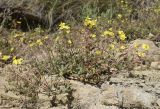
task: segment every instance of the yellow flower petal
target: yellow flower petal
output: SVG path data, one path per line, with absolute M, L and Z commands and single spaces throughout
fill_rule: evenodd
M 117 16 L 120 20 L 122 18 L 122 14 L 118 14 Z
M 8 55 L 3 55 L 2 58 L 2 60 L 6 61 L 11 57 Z
M 97 22 L 98 21 L 90 18 L 91 17 L 86 17 L 84 21 L 84 25 L 90 28 L 92 28 L 96 26 Z
M 70 40 L 67 41 L 69 42 L 67 43 L 72 44 L 72 41 Z
M 114 33 L 111 31 L 106 30 L 106 31 L 103 32 L 102 36 L 110 36 L 114 37 Z
M 146 54 L 142 52 L 138 52 L 137 55 L 140 57 L 145 57 L 146 55 Z
M 61 30 L 65 30 L 66 28 L 66 30 L 70 29 L 70 27 L 64 23 L 62 23 L 64 22 L 60 23 L 59 28 Z
M 120 48 L 120 49 L 124 50 L 126 47 L 122 45 Z
M 96 38 L 96 34 L 91 34 L 90 37 L 95 38 Z
M 23 60 L 24 59 L 20 58 L 18 59 L 14 59 L 12 63 L 18 65 L 22 64 Z
M 148 51 L 150 47 L 148 47 L 150 46 L 146 44 L 142 44 L 142 48 L 147 51 L 147 49 Z
M 43 45 L 42 41 L 43 40 L 39 39 L 35 42 L 39 45 Z
M 102 53 L 102 51 L 98 50 L 95 52 L 97 55 L 101 55 Z
M 115 46 L 114 44 L 110 44 L 109 46 L 112 50 L 113 48 L 114 50 Z
M 122 31 L 118 31 L 118 32 L 120 39 L 120 40 L 124 41 L 126 38 L 125 33 Z
M 33 47 L 35 44 L 36 43 L 33 43 L 29 44 L 29 47 Z

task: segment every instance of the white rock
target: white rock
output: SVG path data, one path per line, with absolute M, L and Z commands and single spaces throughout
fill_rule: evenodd
M 146 108 L 150 108 L 152 107 L 152 103 L 156 102 L 155 101 L 155 96 L 152 95 L 143 91 L 142 89 L 137 88 L 133 86 L 125 89 L 124 88 L 123 95 L 123 106 L 126 107 L 132 107 L 132 106 L 136 107 L 140 107 L 142 106 Z
M 112 105 L 117 106 L 119 105 L 119 101 L 120 97 L 118 97 L 119 95 L 118 94 L 118 89 L 119 91 L 121 90 L 117 88 L 119 87 L 112 86 L 110 86 L 104 90 L 101 94 L 100 99 L 101 104 L 104 105 L 108 106 Z
M 150 67 L 153 69 L 158 70 L 160 70 L 160 61 L 156 61 L 158 62 L 152 62 Z
M 138 51 L 139 52 L 143 52 L 146 51 L 142 48 L 142 44 L 150 45 L 149 46 L 149 50 L 147 52 L 145 59 L 152 61 L 159 61 L 160 59 L 160 48 L 159 48 L 155 45 L 153 41 L 142 39 L 137 39 L 131 42 L 130 43 L 130 47 L 129 45 L 130 52 L 129 53 L 133 55 L 136 55 Z M 135 48 L 135 46 L 136 45 L 139 47 Z
M 100 101 L 102 105 L 111 106 L 111 105 L 113 106 L 117 106 L 124 105 L 122 106 L 128 108 L 132 108 L 136 107 L 138 108 L 142 106 L 145 108 L 149 108 L 152 107 L 152 103 L 156 102 L 155 101 L 155 96 L 152 95 L 146 92 L 145 92 L 141 89 L 134 86 L 130 87 L 116 86 L 111 86 L 105 89 L 104 90 L 101 94 L 100 99 Z
M 73 97 L 77 99 L 79 99 L 79 104 L 82 109 L 89 109 L 90 106 L 97 104 L 99 95 L 100 93 L 100 89 L 96 87 L 86 84 L 86 85 L 82 83 L 77 81 L 73 81 L 71 80 L 70 82 L 72 86 L 72 88 L 76 89 L 77 90 L 73 93 Z
M 158 99 L 156 103 L 157 103 L 158 106 L 160 106 L 160 99 Z

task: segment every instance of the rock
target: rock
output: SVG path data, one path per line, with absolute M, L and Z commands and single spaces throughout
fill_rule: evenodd
M 152 61 L 159 61 L 160 59 L 160 48 L 159 48 L 155 45 L 153 41 L 142 39 L 137 39 L 131 42 L 129 47 L 130 51 L 130 53 L 128 54 L 137 55 L 137 52 L 142 52 L 146 51 L 142 48 L 142 44 L 145 44 L 149 46 L 149 50 L 147 50 L 145 59 Z M 136 44 L 137 47 L 135 47 Z
M 152 107 L 152 103 L 156 102 L 155 101 L 156 96 L 155 98 L 155 96 L 149 93 L 148 93 L 141 89 L 134 86 L 130 87 L 116 86 L 111 86 L 105 89 L 103 89 L 103 91 L 100 96 L 100 102 L 102 105 L 111 106 L 122 106 L 126 108 L 139 108 L 141 107 L 148 108 Z
M 78 99 L 78 105 L 83 109 L 93 109 L 88 107 L 91 107 L 93 105 L 97 104 L 98 103 L 97 99 L 98 99 L 100 93 L 100 89 L 96 87 L 86 84 L 86 85 L 80 82 L 71 80 L 70 82 L 73 89 L 77 89 L 76 90 L 73 94 L 73 97 L 76 99 Z
M 142 66 L 138 66 L 134 67 L 134 71 L 135 70 L 139 71 L 146 70 L 148 66 L 146 65 L 140 65 Z
M 156 61 L 158 62 L 152 62 L 150 67 L 152 68 L 150 69 L 160 70 L 160 61 Z
M 150 108 L 152 107 L 152 103 L 156 102 L 155 101 L 155 96 L 154 96 L 149 93 L 144 92 L 142 89 L 134 87 L 134 86 L 127 88 L 123 90 L 123 107 L 135 107 L 139 108 L 141 107 Z
M 111 106 L 109 105 L 118 106 L 119 104 L 119 99 L 118 94 L 118 90 L 121 90 L 117 88 L 119 87 L 112 86 L 110 86 L 104 90 L 101 94 L 101 96 L 100 101 L 102 105 Z
M 79 108 L 84 109 L 118 109 L 118 105 L 119 103 L 118 99 L 119 99 L 117 96 L 117 90 L 114 86 L 110 86 L 110 84 L 108 87 L 104 87 L 107 89 L 102 89 L 89 85 L 86 84 L 86 85 L 80 82 L 75 81 L 71 80 L 70 82 L 72 86 L 72 88 L 76 89 L 76 90 L 73 95 L 74 97 L 74 99 L 78 99 L 77 103 L 72 103 L 76 106 L 73 106 L 77 108 L 74 109 L 77 109 L 79 106 Z M 76 107 L 77 105 L 78 107 Z
M 160 95 L 160 89 L 157 89 L 156 92 L 156 94 Z
M 160 100 L 159 98 L 156 102 L 159 107 L 160 107 Z

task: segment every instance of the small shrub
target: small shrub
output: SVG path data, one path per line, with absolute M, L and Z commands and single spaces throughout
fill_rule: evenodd
M 53 44 L 54 42 L 54 54 L 52 51 L 49 46 L 48 49 L 48 53 L 47 53 L 49 58 L 42 62 L 38 61 L 37 64 L 38 65 L 41 72 L 45 72 L 48 74 L 56 74 L 63 77 L 70 79 L 75 79 L 81 81 L 85 83 L 88 83 L 96 85 L 100 85 L 103 81 L 108 80 L 113 75 L 117 73 L 122 70 L 132 70 L 132 69 L 134 65 L 133 62 L 132 64 L 133 58 L 128 55 L 128 47 L 126 43 L 127 36 L 123 30 L 117 30 L 113 28 L 109 28 L 101 25 L 99 21 L 98 20 L 87 17 L 84 21 L 84 25 L 82 26 L 83 25 L 76 27 L 71 27 L 65 23 L 61 23 L 59 28 L 59 32 L 54 36 L 55 38 Z

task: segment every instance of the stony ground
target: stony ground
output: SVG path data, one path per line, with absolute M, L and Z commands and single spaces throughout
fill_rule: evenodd
M 73 101 L 71 102 L 72 108 L 71 107 L 63 106 L 58 105 L 57 107 L 51 107 L 51 103 L 50 102 L 51 98 L 41 95 L 39 95 L 39 108 L 42 109 L 122 109 L 160 109 L 160 61 L 158 57 L 157 59 L 157 55 L 159 58 L 160 56 L 159 54 L 151 54 L 154 53 L 159 50 L 158 49 L 157 47 L 154 52 L 154 46 L 148 57 L 149 58 L 154 58 L 150 66 L 146 71 L 146 66 L 137 66 L 133 71 L 127 72 L 123 72 L 123 71 L 113 77 L 111 77 L 109 81 L 105 81 L 101 86 L 102 87 L 96 87 L 88 84 L 84 84 L 78 81 L 72 80 L 67 80 L 71 83 L 71 87 L 76 90 L 73 93 Z M 22 96 L 17 95 L 9 91 L 6 91 L 6 87 L 10 87 L 7 82 L 8 73 L 6 73 L 7 65 L 5 68 L 1 68 L 0 71 L 0 109 L 31 109 L 29 108 L 24 108 L 24 104 L 19 102 L 21 98 L 22 100 Z M 62 102 L 66 103 L 66 95 L 61 94 L 63 95 L 58 95 L 58 98 L 62 100 Z
M 74 100 L 72 106 L 73 104 L 74 109 L 117 109 L 122 108 L 131 109 L 135 108 L 136 109 L 160 109 L 160 70 L 156 70 L 150 69 L 151 70 L 141 71 L 133 71 L 129 73 L 123 73 L 119 74 L 116 76 L 111 78 L 110 81 L 106 81 L 106 82 L 102 84 L 100 88 L 79 82 L 78 81 L 70 80 L 70 82 L 73 88 L 77 90 L 73 93 Z M 19 105 L 17 101 L 21 98 L 20 97 L 10 92 L 5 92 L 5 88 L 8 84 L 6 80 L 5 79 L 5 74 L 1 73 L 0 76 L 0 106 L 1 104 L 0 109 L 21 109 L 20 107 L 16 107 Z M 50 108 L 50 105 L 49 98 L 41 97 L 44 101 L 44 105 L 42 105 L 41 109 L 67 109 L 67 107 L 54 107 Z M 59 96 L 63 98 L 63 94 Z

